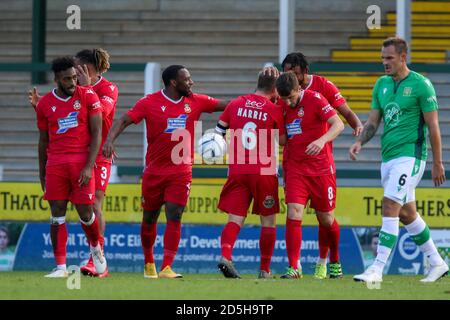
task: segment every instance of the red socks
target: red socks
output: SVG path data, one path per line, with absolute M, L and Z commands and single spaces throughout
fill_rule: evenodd
M 66 246 L 68 235 L 66 223 L 55 225 L 51 223 L 50 230 L 51 240 L 54 254 L 56 262 L 56 265 L 66 265 Z
M 94 213 L 92 213 L 92 217 L 91 221 L 87 222 L 81 221 L 81 225 L 86 235 L 89 244 L 94 247 L 98 244 L 101 237 L 99 229 L 98 219 L 96 218 Z
M 330 228 L 328 230 L 328 236 L 330 251 L 330 263 L 335 263 L 339 262 L 339 249 L 340 229 L 336 219 L 334 219 L 334 221 Z
M 141 226 L 141 242 L 143 250 L 145 264 L 150 263 L 154 263 L 153 248 L 156 239 L 157 233 L 157 223 L 147 223 L 144 221 L 142 221 Z
M 177 252 L 181 236 L 181 221 L 168 220 L 166 226 L 164 237 L 164 252 L 163 261 L 161 267 L 161 271 L 167 266 L 171 266 Z
M 286 246 L 289 263 L 290 267 L 297 269 L 300 256 L 301 245 L 302 239 L 302 228 L 301 230 L 302 221 L 296 220 L 292 220 L 288 218 L 286 222 Z
M 262 227 L 260 235 L 260 256 L 261 254 L 260 270 L 263 270 L 270 273 L 270 264 L 273 253 L 276 240 L 276 227 Z
M 328 235 L 329 229 L 324 226 L 319 222 L 318 240 L 319 246 L 319 255 L 320 259 L 327 259 L 328 255 L 329 248 L 329 244 Z
M 339 262 L 339 249 L 340 229 L 338 223 L 336 219 L 334 219 L 333 224 L 329 227 L 325 227 L 319 223 L 319 254 L 321 259 L 326 259 L 328 254 L 328 248 L 330 252 L 330 263 L 335 263 Z
M 236 240 L 241 228 L 240 227 L 237 223 L 233 222 L 228 222 L 225 226 L 221 234 L 221 252 L 222 256 L 231 261 L 232 259 L 232 251 Z

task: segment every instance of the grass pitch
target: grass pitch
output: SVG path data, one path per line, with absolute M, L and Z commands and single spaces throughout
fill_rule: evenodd
M 113 273 L 108 278 L 100 279 L 81 276 L 79 289 L 68 290 L 67 285 L 67 279 L 50 279 L 44 278 L 45 272 L 0 272 L 0 299 L 121 299 L 182 300 L 186 299 L 197 300 L 225 300 L 229 299 L 248 300 L 257 300 L 341 299 L 381 299 L 385 300 L 400 299 L 416 299 L 424 300 L 431 299 L 450 300 L 450 277 L 444 278 L 433 284 L 424 284 L 419 282 L 420 276 L 385 276 L 380 289 L 368 289 L 364 283 L 354 282 L 349 274 L 342 279 L 334 280 L 316 280 L 310 275 L 306 275 L 303 279 L 289 280 L 280 279 L 266 280 L 257 280 L 254 275 L 244 275 L 243 279 L 224 279 L 221 274 L 197 275 L 186 274 L 183 279 L 144 279 L 141 273 Z

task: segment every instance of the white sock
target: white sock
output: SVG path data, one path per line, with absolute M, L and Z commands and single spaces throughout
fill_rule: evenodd
M 408 225 L 404 225 L 406 229 L 413 240 L 420 249 L 423 254 L 428 258 L 431 266 L 441 265 L 444 262 L 437 250 L 432 239 L 431 239 L 428 227 L 422 218 L 417 212 L 417 218 L 413 222 Z
M 387 217 L 382 217 L 382 227 L 380 231 L 378 248 L 377 249 L 377 255 L 375 261 L 372 266 L 379 270 L 378 271 L 382 273 L 384 268 L 395 245 L 398 237 L 399 231 L 399 218 Z

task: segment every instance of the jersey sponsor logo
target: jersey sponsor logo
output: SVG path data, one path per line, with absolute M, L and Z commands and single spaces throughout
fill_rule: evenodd
M 399 122 L 402 114 L 400 106 L 395 102 L 390 102 L 385 106 L 384 111 L 385 116 L 384 117 L 385 122 L 387 127 L 392 127 L 396 126 Z
M 188 113 L 192 113 L 190 112 L 192 111 L 190 105 L 187 103 L 185 103 L 184 108 L 184 112 Z
M 267 102 L 259 102 L 250 100 L 246 100 L 245 107 L 251 108 L 262 109 L 266 103 Z
M 302 107 L 300 107 L 298 113 L 297 113 L 299 117 L 303 117 L 304 115 L 304 108 Z
M 82 109 L 81 108 L 81 104 L 79 100 L 75 100 L 77 101 L 74 101 L 73 105 L 73 109 L 76 110 Z
M 291 123 L 289 123 L 286 125 L 287 135 L 289 139 L 293 137 L 294 135 L 301 134 L 302 132 L 301 124 L 302 120 L 303 119 L 296 119 Z
M 178 129 L 185 129 L 186 127 L 186 121 L 189 115 L 183 114 L 175 118 L 168 118 L 167 121 L 167 127 L 164 132 L 167 133 L 171 133 Z
M 164 106 L 161 106 L 161 110 L 164 112 L 165 112 L 166 106 L 162 105 Z
M 58 124 L 59 128 L 56 132 L 57 134 L 61 134 L 66 133 L 69 129 L 74 128 L 78 126 L 78 121 L 77 116 L 80 112 L 70 112 L 67 116 L 67 117 L 58 119 Z
M 412 87 L 405 87 L 403 91 L 403 96 L 410 96 L 412 92 Z
M 51 109 L 54 113 L 56 110 L 56 106 L 52 106 Z
M 272 208 L 275 204 L 275 200 L 273 196 L 269 195 L 267 196 L 266 196 L 263 202 L 264 207 L 267 209 L 268 209 Z

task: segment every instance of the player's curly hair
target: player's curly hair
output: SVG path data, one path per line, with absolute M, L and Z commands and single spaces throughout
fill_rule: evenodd
M 307 60 L 304 54 L 300 52 L 292 52 L 294 53 L 290 53 L 283 59 L 281 66 L 283 71 L 286 64 L 290 64 L 292 68 L 299 66 L 302 71 L 307 72 L 308 72 L 308 67 L 309 65 Z
M 285 72 L 280 75 L 276 81 L 276 87 L 279 95 L 283 97 L 285 97 L 289 96 L 294 89 L 298 89 L 299 85 L 297 78 L 294 73 L 290 72 Z
M 100 74 L 105 73 L 110 67 L 109 59 L 110 57 L 109 53 L 105 50 L 101 48 L 96 48 L 92 49 L 85 49 L 78 52 L 74 57 L 78 59 L 83 63 L 92 64 L 96 70 Z
M 63 57 L 58 57 L 53 60 L 51 64 L 51 68 L 55 75 L 60 72 L 63 71 L 64 71 L 75 66 L 75 63 L 73 58 L 69 56 L 61 56 Z

